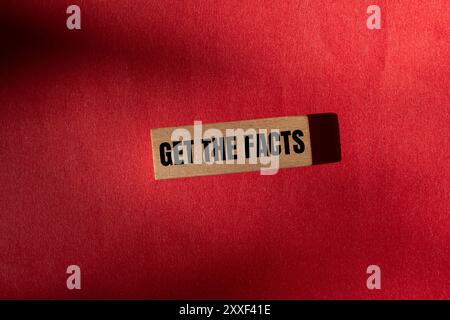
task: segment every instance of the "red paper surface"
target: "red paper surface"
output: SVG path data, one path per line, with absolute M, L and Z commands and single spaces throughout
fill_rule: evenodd
M 68 31 L 66 25 L 68 1 L 1 1 L 0 8 L 0 163 L 0 298 L 97 298 L 350 299 L 450 299 L 450 173 L 449 169 L 450 43 L 450 6 L 448 1 L 365 1 L 77 1 L 82 13 L 82 30 Z M 150 138 L 150 128 L 191 124 L 197 119 L 206 123 L 314 113 L 336 112 L 340 121 L 342 162 L 334 164 L 282 170 L 275 176 L 260 176 L 258 172 L 160 181 L 154 180 Z M 382 30 L 368 30 L 366 8 L 373 2 L 382 8 Z M 72 264 L 81 266 L 82 290 L 66 289 L 66 267 Z M 382 290 L 368 290 L 366 268 L 373 264 L 381 266 Z

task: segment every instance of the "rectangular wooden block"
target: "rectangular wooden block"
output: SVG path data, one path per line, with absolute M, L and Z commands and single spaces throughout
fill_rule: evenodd
M 263 170 L 264 174 L 276 173 L 278 168 L 283 168 L 307 166 L 315 164 L 340 161 L 339 131 L 336 114 L 318 114 L 305 116 L 294 116 L 207 124 L 155 129 L 151 129 L 152 148 L 155 179 L 165 179 L 241 172 Z M 312 137 L 311 130 L 316 136 Z

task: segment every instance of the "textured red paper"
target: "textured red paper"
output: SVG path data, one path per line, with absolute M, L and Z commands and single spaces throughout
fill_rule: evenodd
M 0 298 L 224 298 L 319 299 L 450 298 L 450 145 L 449 141 L 450 109 L 450 5 L 447 0 L 425 1 L 347 1 L 76 1 L 82 11 L 82 31 L 66 30 L 67 1 L 1 1 L 0 7 Z M 196 120 L 217 122 L 333 111 L 339 115 L 343 161 L 335 164 L 283 170 L 273 177 L 249 173 L 160 181 L 153 178 L 150 136 L 150 128 L 191 124 Z M 82 290 L 67 291 L 65 270 L 70 263 L 82 267 Z M 371 291 L 366 288 L 366 268 L 375 263 L 382 269 L 382 289 Z M 382 8 L 382 30 L 367 30 L 367 8 L 373 2 Z

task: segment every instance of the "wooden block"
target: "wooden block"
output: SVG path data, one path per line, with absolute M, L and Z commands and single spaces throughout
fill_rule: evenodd
M 165 179 L 241 172 L 262 170 L 262 174 L 274 174 L 280 168 L 298 167 L 340 161 L 340 147 L 337 114 L 326 113 L 303 116 L 294 116 L 207 124 L 155 129 L 151 130 L 152 147 L 155 179 Z

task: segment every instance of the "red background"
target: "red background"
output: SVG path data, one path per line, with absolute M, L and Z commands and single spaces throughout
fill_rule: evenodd
M 1 48 L 0 91 L 0 298 L 252 298 L 295 299 L 450 298 L 450 196 L 449 145 L 450 67 L 450 7 L 448 1 L 417 1 L 375 0 L 382 10 L 382 30 L 368 30 L 366 25 L 368 1 L 143 1 L 76 1 L 82 11 L 82 31 L 68 31 L 65 26 L 69 1 L 0 1 Z M 159 181 L 154 181 L 150 137 L 150 128 L 190 124 L 199 119 L 205 123 L 333 111 L 339 115 L 343 161 L 335 164 L 281 170 L 275 177 L 248 173 Z M 66 267 L 72 263 L 82 267 L 82 291 L 66 290 Z M 366 289 L 366 268 L 375 263 L 382 269 L 382 291 Z

